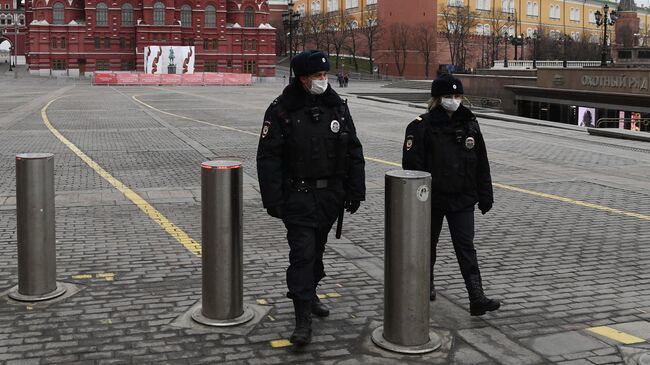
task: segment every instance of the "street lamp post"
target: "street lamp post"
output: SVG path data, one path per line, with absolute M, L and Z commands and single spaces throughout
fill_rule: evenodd
M 602 15 L 599 10 L 594 13 L 597 26 L 603 26 L 603 42 L 601 52 L 601 67 L 606 67 L 607 65 L 608 42 L 607 27 L 609 25 L 614 25 L 618 17 L 617 12 L 613 10 L 608 14 L 609 10 L 609 5 L 605 4 Z
M 508 32 L 506 29 L 504 32 L 504 45 L 505 49 L 504 62 L 504 68 L 507 68 L 508 66 Z
M 533 69 L 536 69 L 537 49 L 537 43 L 539 36 L 539 35 L 537 32 L 537 30 L 534 30 L 532 35 L 533 43 Z
M 288 28 L 289 48 L 289 61 L 291 62 L 293 55 L 293 30 L 299 21 L 301 14 L 293 10 L 294 5 L 293 0 L 289 0 L 287 5 L 288 7 L 287 11 L 282 14 L 283 24 L 285 28 Z M 293 77 L 292 74 L 292 69 L 290 65 L 289 70 L 290 71 L 289 78 L 289 82 L 291 82 Z

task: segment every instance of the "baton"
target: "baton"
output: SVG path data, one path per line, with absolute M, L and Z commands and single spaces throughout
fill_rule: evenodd
M 336 236 L 335 234 L 336 239 L 341 239 L 343 221 L 344 211 L 345 210 L 344 205 L 342 205 L 338 215 L 336 231 Z

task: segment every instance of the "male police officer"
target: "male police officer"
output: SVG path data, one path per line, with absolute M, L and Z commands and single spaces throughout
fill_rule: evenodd
M 290 339 L 293 344 L 305 345 L 311 342 L 311 314 L 323 317 L 329 315 L 329 311 L 316 295 L 316 286 L 325 275 L 322 258 L 329 231 L 343 206 L 350 213 L 356 212 L 365 196 L 365 180 L 363 152 L 347 105 L 328 84 L 327 72 L 330 68 L 328 57 L 323 51 L 306 51 L 295 56 L 291 64 L 296 76 L 266 111 L 258 147 L 257 158 L 258 177 L 264 206 L 271 216 L 282 219 L 288 231 L 287 237 L 290 248 L 289 261 L 286 278 L 289 291 L 287 296 L 293 300 L 296 319 L 296 327 Z

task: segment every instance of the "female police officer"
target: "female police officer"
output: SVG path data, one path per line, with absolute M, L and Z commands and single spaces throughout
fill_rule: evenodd
M 444 217 L 446 216 L 456 256 L 470 297 L 470 315 L 475 316 L 482 315 L 489 311 L 497 310 L 500 306 L 499 302 L 488 298 L 484 295 L 477 257 L 473 242 L 474 234 L 474 205 L 478 202 L 479 209 L 483 215 L 491 209 L 493 202 L 491 177 L 485 144 L 476 119 L 472 112 L 461 104 L 463 89 L 461 81 L 450 75 L 442 75 L 432 83 L 431 98 L 427 112 L 408 125 L 403 148 L 403 159 L 402 164 L 404 169 L 426 171 L 432 175 L 431 280 L 430 300 L 434 300 L 436 295 L 433 276 L 433 268 L 436 258 L 436 248 Z
M 318 299 L 315 290 L 320 280 L 325 276 L 322 259 L 328 233 L 343 207 L 350 213 L 356 212 L 365 196 L 364 156 L 347 105 L 328 84 L 327 72 L 330 68 L 328 57 L 323 51 L 305 51 L 294 57 L 290 64 L 296 76 L 267 110 L 265 115 L 257 153 L 258 178 L 264 207 L 271 216 L 282 219 L 287 229 L 287 237 L 290 248 L 289 260 L 290 264 L 286 274 L 288 297 L 293 300 L 296 318 L 296 327 L 290 339 L 293 344 L 306 345 L 311 341 L 311 313 L 323 317 L 328 315 L 329 311 Z

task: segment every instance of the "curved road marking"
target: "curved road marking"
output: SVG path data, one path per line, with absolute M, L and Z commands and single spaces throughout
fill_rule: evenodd
M 41 110 L 41 116 L 44 123 L 49 130 L 65 145 L 90 167 L 109 183 L 123 194 L 137 206 L 146 214 L 187 249 L 197 256 L 201 256 L 201 245 L 193 239 L 180 228 L 173 223 L 135 192 L 109 173 L 65 137 L 56 129 L 52 126 L 47 115 L 47 108 L 55 101 L 62 98 L 63 96 L 49 101 Z
M 551 194 L 534 191 L 500 183 L 493 182 L 493 186 L 504 189 L 517 192 L 563 202 L 594 209 L 621 215 L 650 221 L 650 215 L 648 215 L 626 211 L 597 204 L 595 204 Z M 210 125 L 229 130 L 257 136 L 258 134 L 236 128 L 220 125 L 199 120 L 168 112 L 161 110 L 141 101 L 135 95 L 131 97 L 137 102 L 151 109 L 167 115 L 173 116 L 203 124 Z M 365 159 L 371 161 L 395 167 L 401 168 L 401 164 L 394 162 L 365 156 Z

